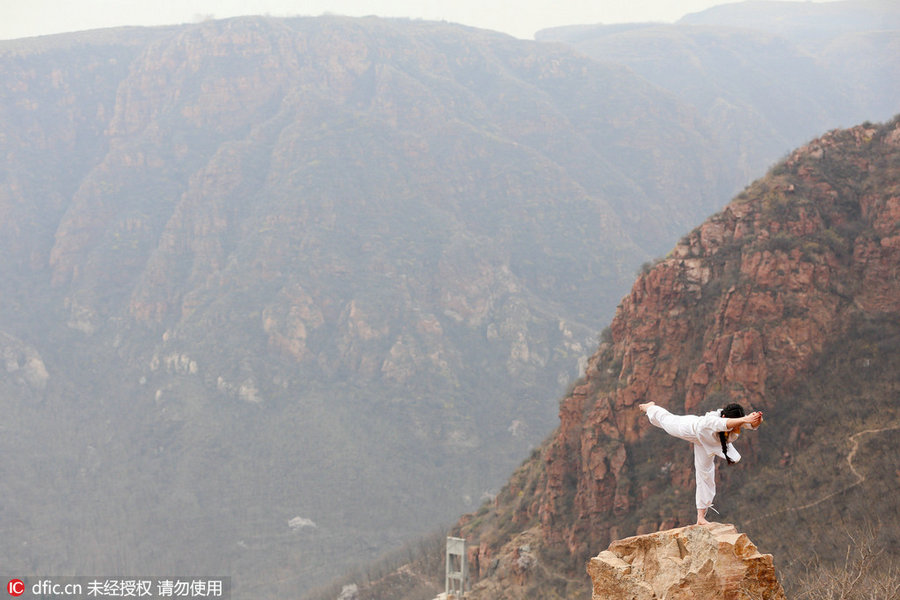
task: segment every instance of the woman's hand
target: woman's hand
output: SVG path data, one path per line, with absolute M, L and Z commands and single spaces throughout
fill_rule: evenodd
M 728 418 L 726 421 L 727 430 L 739 434 L 741 426 L 748 425 L 756 429 L 763 419 L 761 410 L 742 417 L 738 418 Z
M 758 427 L 761 423 L 763 419 L 763 415 L 761 411 L 757 411 L 743 417 L 744 422 L 749 425 L 753 427 Z

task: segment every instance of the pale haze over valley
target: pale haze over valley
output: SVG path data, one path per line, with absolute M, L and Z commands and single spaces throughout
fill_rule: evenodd
M 643 22 L 674 22 L 684 15 L 724 3 L 713 0 L 555 0 L 496 1 L 462 0 L 451 2 L 431 0 L 312 0 L 300 2 L 288 0 L 165 0 L 157 2 L 146 0 L 37 0 L 23 3 L 6 0 L 0 12 L 0 40 L 90 29 L 132 25 L 164 25 L 190 23 L 209 18 L 221 19 L 235 16 L 268 14 L 272 16 L 317 16 L 323 14 L 394 17 L 445 21 L 503 32 L 522 39 L 531 39 L 535 32 L 544 28 L 577 24 Z

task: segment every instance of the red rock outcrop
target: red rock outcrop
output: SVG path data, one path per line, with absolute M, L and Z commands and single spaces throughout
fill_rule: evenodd
M 868 180 L 877 175 L 899 177 L 900 141 L 897 121 L 885 131 L 864 127 L 832 133 L 793 153 L 785 163 L 785 173 L 762 180 L 687 237 L 664 260 L 637 280 L 630 295 L 623 300 L 612 324 L 613 344 L 603 344 L 590 362 L 584 382 L 562 403 L 560 431 L 547 450 L 546 492 L 538 512 L 547 540 L 564 541 L 577 552 L 584 528 L 610 527 L 611 517 L 628 509 L 635 495 L 623 470 L 627 443 L 640 438 L 649 427 L 634 405 L 651 400 L 680 412 L 693 412 L 715 392 L 758 409 L 771 409 L 771 386 L 789 386 L 794 378 L 845 324 L 849 313 L 856 311 L 900 313 L 900 252 L 894 242 L 900 229 L 897 213 L 898 198 L 890 187 L 871 185 Z M 827 172 L 832 166 L 819 153 L 840 151 L 842 164 L 856 172 L 832 184 Z M 564 482 L 577 473 L 577 489 L 571 507 L 563 501 Z M 561 516 L 574 509 L 573 526 L 560 528 Z
M 643 272 L 618 308 L 609 333 L 590 360 L 584 377 L 560 405 L 560 426 L 540 452 L 541 467 L 526 465 L 497 500 L 497 514 L 512 509 L 515 522 L 540 524 L 544 545 L 584 557 L 598 546 L 635 531 L 621 521 L 650 496 L 652 485 L 635 474 L 629 456 L 651 427 L 636 405 L 651 400 L 678 413 L 700 412 L 735 400 L 752 409 L 771 410 L 809 368 L 823 349 L 845 332 L 855 316 L 900 314 L 900 119 L 886 126 L 864 126 L 832 132 L 798 150 L 731 202 L 724 210 L 684 237 L 667 257 Z M 687 460 L 665 467 L 674 489 L 692 488 L 692 464 Z M 637 534 L 680 523 L 663 519 L 639 524 Z M 505 506 L 514 490 L 534 488 L 533 498 Z M 754 440 L 749 438 L 742 449 L 748 463 L 754 460 Z M 471 538 L 483 535 L 472 528 Z

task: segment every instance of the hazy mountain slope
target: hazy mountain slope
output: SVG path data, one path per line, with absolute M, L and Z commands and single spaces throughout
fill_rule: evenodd
M 847 0 L 819 3 L 804 3 L 763 0 L 751 0 L 742 2 L 726 3 L 687 15 L 681 19 L 681 23 L 690 24 L 737 27 L 771 32 L 809 44 L 821 43 L 837 36 L 863 31 L 883 31 L 900 29 L 900 7 L 890 0 Z
M 868 120 L 887 120 L 900 109 L 900 60 L 895 49 L 900 42 L 900 20 L 896 5 L 853 1 L 824 3 L 752 2 L 728 4 L 690 15 L 673 25 L 649 24 L 565 27 L 538 32 L 538 40 L 563 42 L 599 60 L 623 64 L 696 108 L 735 168 L 735 190 L 798 145 L 822 131 Z
M 4 126 L 0 143 L 4 158 L 1 164 L 3 182 L 0 203 L 3 209 L 0 231 L 4 256 L 0 270 L 23 275 L 46 266 L 44 254 L 52 241 L 56 225 L 84 175 L 105 151 L 103 131 L 114 101 L 117 83 L 127 71 L 128 63 L 140 49 L 121 41 L 110 44 L 48 44 L 3 42 L 1 46 L 6 84 L 0 90 L 0 119 Z
M 0 382 L 6 425 L 0 463 L 5 499 L 0 514 L 4 535 L 21 542 L 0 554 L 8 569 L 36 573 L 231 573 L 239 597 L 280 597 L 297 592 L 475 505 L 552 426 L 556 397 L 571 378 L 639 262 L 669 246 L 679 230 L 712 210 L 721 194 L 722 161 L 687 107 L 631 73 L 562 49 L 455 26 L 372 19 L 263 19 L 259 17 L 164 29 L 91 32 L 3 44 L 2 130 L 0 331 L 6 365 Z
M 560 404 L 560 426 L 544 445 L 522 464 L 496 499 L 461 519 L 453 533 L 469 540 L 474 598 L 589 598 L 591 588 L 584 567 L 588 558 L 606 548 L 611 540 L 695 522 L 692 462 L 689 447 L 649 424 L 637 404 L 651 400 L 678 413 L 701 413 L 733 400 L 766 414 L 764 426 L 738 441 L 743 458 L 737 466 L 718 465 L 717 520 L 735 524 L 775 556 L 775 564 L 790 593 L 810 568 L 844 563 L 849 546 L 865 543 L 860 533 L 870 527 L 880 532 L 874 547 L 887 566 L 898 561 L 898 513 L 895 493 L 900 457 L 896 444 L 900 431 L 900 352 L 900 118 L 888 124 L 834 131 L 797 150 L 678 243 L 670 254 L 640 276 L 625 298 L 581 380 Z M 363 590 L 360 599 L 423 597 L 403 593 L 418 576 L 425 581 L 443 559 L 436 551 Z
M 738 27 L 777 35 L 790 41 L 829 73 L 835 86 L 849 99 L 852 113 L 836 115 L 843 120 L 859 121 L 887 118 L 897 112 L 900 95 L 900 57 L 900 5 L 890 0 L 845 0 L 825 3 L 764 2 L 748 2 L 725 4 L 685 16 L 679 24 L 715 27 Z

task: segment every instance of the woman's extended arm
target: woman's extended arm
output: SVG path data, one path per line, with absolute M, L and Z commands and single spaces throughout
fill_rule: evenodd
M 730 431 L 740 427 L 743 425 L 749 425 L 755 428 L 761 423 L 763 418 L 761 410 L 739 418 L 730 418 L 726 419 L 726 426 Z

